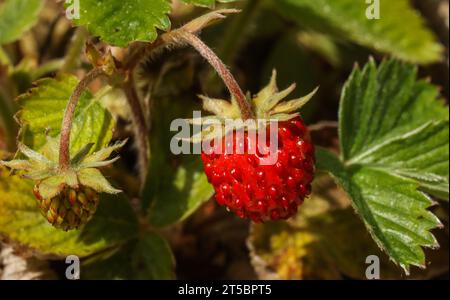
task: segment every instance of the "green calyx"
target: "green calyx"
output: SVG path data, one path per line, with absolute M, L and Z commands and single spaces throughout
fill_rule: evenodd
M 98 193 L 103 192 L 113 194 L 121 193 L 121 191 L 112 187 L 108 181 L 97 168 L 109 165 L 116 161 L 118 157 L 112 159 L 108 159 L 112 153 L 122 147 L 127 142 L 124 141 L 104 148 L 91 154 L 89 153 L 94 144 L 89 144 L 84 147 L 71 158 L 70 168 L 65 169 L 61 169 L 58 164 L 59 150 L 59 144 L 58 139 L 48 137 L 47 142 L 39 152 L 33 150 L 23 144 L 18 144 L 19 151 L 29 159 L 23 160 L 0 161 L 1 164 L 14 170 L 21 170 L 23 177 L 36 181 L 36 190 L 42 199 L 51 199 L 57 196 L 68 187 L 77 190 L 81 187 L 90 188 Z
M 274 70 L 269 84 L 258 93 L 258 94 L 249 100 L 256 119 L 288 120 L 298 116 L 298 111 L 314 96 L 318 89 L 317 88 L 309 94 L 301 98 L 288 101 L 284 100 L 289 94 L 293 92 L 296 87 L 295 83 L 293 84 L 283 91 L 279 91 L 276 81 L 277 74 L 275 70 Z M 212 113 L 219 119 L 243 119 L 238 105 L 235 99 L 232 97 L 231 101 L 209 98 L 205 96 L 199 96 L 202 100 L 204 109 Z
M 264 125 L 269 122 L 278 121 L 287 121 L 299 116 L 299 110 L 312 99 L 318 89 L 318 87 L 306 96 L 297 99 L 286 101 L 285 99 L 295 88 L 297 84 L 293 84 L 284 90 L 279 91 L 276 81 L 277 74 L 274 69 L 269 84 L 253 97 L 249 96 L 247 98 L 254 114 L 256 121 L 252 120 L 243 122 L 241 126 L 247 130 L 252 129 L 257 130 L 261 123 Z M 230 101 L 219 99 L 215 99 L 200 95 L 203 105 L 204 110 L 212 113 L 213 115 L 196 119 L 192 119 L 191 123 L 197 125 L 206 125 L 205 129 L 189 139 L 195 143 L 216 138 L 227 134 L 227 130 L 225 127 L 225 120 L 242 120 L 243 117 L 236 99 L 233 96 Z M 239 130 L 239 126 L 233 128 Z

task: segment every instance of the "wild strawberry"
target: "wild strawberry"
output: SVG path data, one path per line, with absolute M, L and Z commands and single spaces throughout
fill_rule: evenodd
M 66 186 L 56 197 L 44 199 L 40 194 L 38 185 L 36 185 L 33 191 L 35 196 L 41 213 L 47 220 L 51 224 L 55 227 L 67 231 L 71 229 L 78 228 L 88 222 L 96 211 L 99 201 L 99 194 L 91 188 L 88 188 L 81 185 L 76 189 Z
M 239 216 L 245 218 L 250 218 L 256 222 L 289 218 L 297 212 L 297 208 L 310 193 L 314 170 L 314 149 L 309 137 L 307 129 L 299 117 L 279 123 L 278 156 L 278 161 L 272 165 L 264 165 L 260 163 L 261 157 L 254 154 L 217 154 L 213 151 L 208 153 L 202 152 L 202 159 L 209 182 L 213 184 L 216 194 L 216 199 L 219 204 L 225 206 Z M 244 134 L 244 141 L 245 149 L 252 141 L 253 135 Z M 240 143 L 238 135 L 233 134 L 234 144 Z
M 70 167 L 64 170 L 59 167 L 58 162 L 59 144 L 56 139 L 48 138 L 47 143 L 39 152 L 35 152 L 23 144 L 19 144 L 19 149 L 29 160 L 0 161 L 0 163 L 12 169 L 23 171 L 23 177 L 37 181 L 33 191 L 40 211 L 50 224 L 66 231 L 78 228 L 88 222 L 95 212 L 99 203 L 99 193 L 103 192 L 115 194 L 121 191 L 112 187 L 97 168 L 113 163 L 116 159 L 106 160 L 112 152 L 122 147 L 124 143 L 115 144 L 90 154 L 93 144 L 88 144 L 72 157 Z
M 314 175 L 314 148 L 311 142 L 308 131 L 297 111 L 313 96 L 316 91 L 300 99 L 281 102 L 295 88 L 295 84 L 283 91 L 279 92 L 276 83 L 276 73 L 274 72 L 270 84 L 251 100 L 253 111 L 258 120 L 279 121 L 277 131 L 278 135 L 277 160 L 271 164 L 261 163 L 267 154 L 263 155 L 254 151 L 250 153 L 249 149 L 268 141 L 260 141 L 257 134 L 258 130 L 265 130 L 268 137 L 273 129 L 268 126 L 251 128 L 245 126 L 245 133 L 241 136 L 234 131 L 225 134 L 223 120 L 227 118 L 237 119 L 241 118 L 239 109 L 233 98 L 230 102 L 224 100 L 210 99 L 202 96 L 205 109 L 215 114 L 223 126 L 208 128 L 201 133 L 200 139 L 203 143 L 207 141 L 211 146 L 208 150 L 202 149 L 202 158 L 205 172 L 216 193 L 216 201 L 221 205 L 225 206 L 241 218 L 249 218 L 256 222 L 262 222 L 268 220 L 286 219 L 296 214 L 298 207 L 311 192 L 311 185 Z M 232 152 L 224 153 L 225 143 L 233 140 L 233 151 L 239 145 L 243 145 L 244 152 Z M 199 135 L 193 137 L 194 143 Z M 209 121 L 215 117 L 208 117 Z

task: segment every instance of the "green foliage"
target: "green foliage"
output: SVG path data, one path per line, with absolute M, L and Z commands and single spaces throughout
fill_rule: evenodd
M 417 81 L 415 68 L 392 60 L 383 62 L 377 69 L 372 59 L 363 70 L 355 69 L 343 90 L 339 115 L 339 129 L 342 153 L 341 159 L 329 152 L 322 149 L 317 150 L 318 168 L 330 172 L 344 188 L 352 199 L 354 207 L 364 220 L 367 228 L 379 246 L 388 253 L 391 258 L 408 272 L 410 265 L 425 267 L 425 257 L 421 247 L 437 247 L 438 245 L 430 230 L 440 226 L 440 221 L 426 209 L 434 203 L 419 188 L 434 195 L 448 197 L 448 158 L 449 152 L 448 111 L 437 98 L 437 89 L 424 81 Z
M 37 22 L 39 13 L 42 7 L 43 1 L 39 0 L 6 0 L 4 3 L 0 4 L 0 45 L 12 42 L 18 39 Z
M 448 108 L 444 106 L 444 100 L 439 98 L 439 89 L 423 80 L 416 81 L 417 71 L 415 67 L 408 65 L 403 65 L 395 61 L 386 61 L 377 69 L 373 61 L 370 61 L 363 71 L 355 70 L 344 88 L 339 116 L 340 124 L 340 140 L 343 160 L 353 164 L 371 165 L 397 175 L 414 179 L 420 183 L 421 187 L 442 198 L 448 198 L 449 187 L 448 182 L 449 166 L 448 161 L 449 150 L 448 141 Z
M 77 25 L 85 25 L 90 32 L 95 36 L 99 36 L 106 42 L 117 46 L 126 47 L 131 41 L 152 41 L 156 39 L 157 35 L 157 29 L 166 30 L 170 29 L 170 21 L 166 14 L 170 12 L 170 3 L 166 0 L 108 0 L 104 1 L 90 0 L 80 0 L 80 18 L 73 21 Z
M 337 279 L 348 278 L 362 280 L 366 279 L 365 272 L 367 265 L 365 260 L 368 255 L 377 255 L 380 260 L 381 279 L 395 279 L 401 277 L 401 269 L 391 263 L 388 256 L 382 253 L 373 241 L 362 223 L 355 215 L 352 209 L 348 205 L 345 195 L 330 182 L 328 177 L 320 176 L 316 179 L 313 189 L 313 194 L 302 206 L 297 216 L 286 222 L 270 222 L 263 224 L 252 224 L 249 239 L 252 262 L 261 279 Z M 434 275 L 448 260 L 448 250 L 444 243 L 442 250 L 433 251 L 433 264 L 427 267 L 427 272 L 412 273 L 410 279 L 424 279 Z
M 138 240 L 133 240 L 119 249 L 107 252 L 96 257 L 92 260 L 86 260 L 83 265 L 82 279 L 128 279 L 149 280 L 153 279 L 158 280 L 166 280 L 174 278 L 174 259 L 169 246 L 163 238 L 155 233 L 148 232 Z
M 22 107 L 17 116 L 21 126 L 21 137 L 24 143 L 35 150 L 39 150 L 46 142 L 46 136 L 56 137 L 59 135 L 66 105 L 74 89 L 79 80 L 73 75 L 63 74 L 54 79 L 50 78 L 46 78 L 36 82 L 37 87 L 33 88 L 27 93 L 19 97 L 19 102 Z M 114 125 L 114 121 L 109 112 L 102 107 L 89 92 L 84 92 L 78 104 L 74 119 L 71 137 L 71 153 L 75 155 L 81 148 L 90 143 L 94 143 L 95 146 L 91 149 L 91 152 L 99 150 L 110 142 Z
M 184 219 L 192 213 L 203 203 L 211 198 L 213 194 L 213 188 L 208 182 L 206 176 L 203 171 L 203 167 L 199 157 L 186 156 L 176 159 L 170 154 L 170 142 L 173 135 L 170 130 L 171 121 L 176 118 L 187 117 L 184 112 L 188 111 L 181 101 L 174 103 L 169 101 L 169 99 L 157 99 L 153 109 L 154 113 L 153 123 L 155 124 L 151 133 L 151 145 L 152 153 L 148 178 L 144 195 L 145 200 L 151 202 L 149 209 L 149 216 L 151 224 L 160 227 L 169 225 Z M 188 106 L 194 109 L 194 105 Z
M 424 21 L 410 5 L 408 0 L 380 1 L 380 19 L 368 19 L 365 11 L 370 7 L 365 1 L 343 0 L 336 1 L 328 0 L 276 0 L 271 3 L 285 16 L 293 20 L 303 27 L 312 28 L 336 36 L 353 41 L 361 45 L 369 47 L 378 51 L 391 54 L 396 57 L 405 60 L 418 63 L 429 63 L 439 61 L 442 57 L 442 46 L 436 42 L 434 35 L 424 26 Z
M 203 166 L 199 158 L 194 158 L 182 160 L 181 164 L 175 171 L 161 172 L 165 175 L 160 180 L 159 190 L 154 196 L 152 205 L 149 212 L 150 222 L 154 225 L 160 227 L 170 225 L 183 220 L 192 214 L 202 204 L 213 196 L 213 191 L 212 187 L 208 182 L 206 176 L 203 171 Z
M 140 240 L 135 249 L 133 257 L 134 257 L 133 266 L 136 271 L 135 276 L 139 279 L 172 279 L 174 276 L 174 260 L 168 243 L 160 236 L 154 233 L 146 233 Z
M 170 1 L 166 0 L 108 0 L 104 1 L 90 0 L 80 0 L 80 18 L 73 20 L 76 25 L 81 26 L 85 26 L 93 35 L 101 37 L 101 39 L 108 43 L 116 46 L 125 47 L 130 43 L 136 41 L 141 41 L 152 42 L 157 38 L 158 34 L 157 30 L 169 30 L 171 25 L 170 19 L 167 15 L 171 10 Z M 183 0 L 187 3 L 203 6 L 213 7 L 216 1 L 212 0 Z M 234 0 L 223 0 L 220 2 L 230 2 Z M 66 4 L 67 8 L 71 4 Z
M 94 217 L 82 230 L 67 232 L 62 231 L 51 226 L 41 215 L 37 206 L 35 198 L 32 193 L 33 185 L 31 181 L 22 179 L 18 176 L 9 176 L 9 172 L 5 168 L 0 168 L 0 235 L 6 238 L 14 243 L 32 250 L 37 254 L 53 257 L 58 256 L 76 255 L 83 257 L 105 249 L 117 246 L 136 236 L 137 232 L 137 221 L 125 197 L 103 195 L 97 212 Z
M 366 265 L 365 258 L 368 254 L 378 255 L 382 260 L 383 279 L 397 276 L 401 271 L 397 269 L 392 269 L 392 265 L 374 244 L 364 227 L 351 210 L 338 203 L 343 197 L 327 183 L 323 184 L 323 177 L 315 181 L 315 193 L 305 202 L 297 216 L 288 222 L 270 222 L 263 224 L 252 224 L 249 240 L 251 251 L 252 261 L 259 276 L 265 279 L 342 279 L 343 275 L 353 279 L 364 279 Z

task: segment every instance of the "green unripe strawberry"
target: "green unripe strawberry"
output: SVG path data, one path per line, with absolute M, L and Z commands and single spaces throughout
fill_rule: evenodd
M 96 211 L 99 203 L 99 194 L 91 188 L 82 186 L 77 189 L 67 186 L 55 197 L 47 199 L 43 199 L 39 192 L 37 184 L 33 190 L 35 196 L 41 213 L 47 220 L 51 224 L 57 228 L 67 231 L 73 229 L 77 229 L 89 221 Z
M 64 169 L 59 166 L 58 160 L 59 145 L 57 139 L 49 138 L 46 144 L 38 153 L 23 144 L 19 144 L 19 151 L 26 156 L 29 160 L 0 161 L 0 163 L 12 169 L 21 171 L 23 177 L 37 181 L 33 191 L 37 200 L 38 208 L 47 221 L 55 227 L 66 231 L 79 228 L 87 223 L 95 213 L 99 203 L 99 193 L 117 194 L 121 190 L 114 189 L 98 169 L 114 162 L 117 158 L 107 160 L 112 152 L 122 147 L 125 142 L 119 143 L 102 149 L 91 154 L 92 144 L 88 144 L 77 152 L 70 161 L 70 167 Z

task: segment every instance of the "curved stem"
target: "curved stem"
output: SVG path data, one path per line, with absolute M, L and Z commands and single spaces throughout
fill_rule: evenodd
M 123 88 L 129 105 L 132 113 L 131 112 L 132 119 L 134 126 L 139 158 L 139 171 L 140 175 L 141 183 L 144 183 L 149 163 L 149 154 L 150 154 L 148 141 L 147 136 L 148 131 L 145 116 L 144 116 L 137 92 L 136 91 L 133 75 L 131 71 L 127 80 L 124 84 Z
M 234 77 L 226 66 L 214 52 L 199 38 L 195 35 L 189 32 L 182 30 L 178 30 L 172 33 L 174 33 L 175 38 L 179 38 L 183 41 L 189 44 L 197 50 L 210 64 L 217 72 L 227 87 L 232 96 L 236 99 L 241 111 L 244 120 L 250 119 L 254 117 L 251 107 L 239 85 Z
M 61 170 L 67 170 L 70 166 L 70 137 L 73 120 L 77 104 L 80 97 L 84 91 L 92 81 L 99 77 L 99 76 L 106 75 L 103 70 L 99 68 L 95 68 L 88 73 L 78 84 L 74 90 L 72 94 L 66 107 L 64 116 L 61 127 L 60 145 L 59 162 L 59 166 Z

